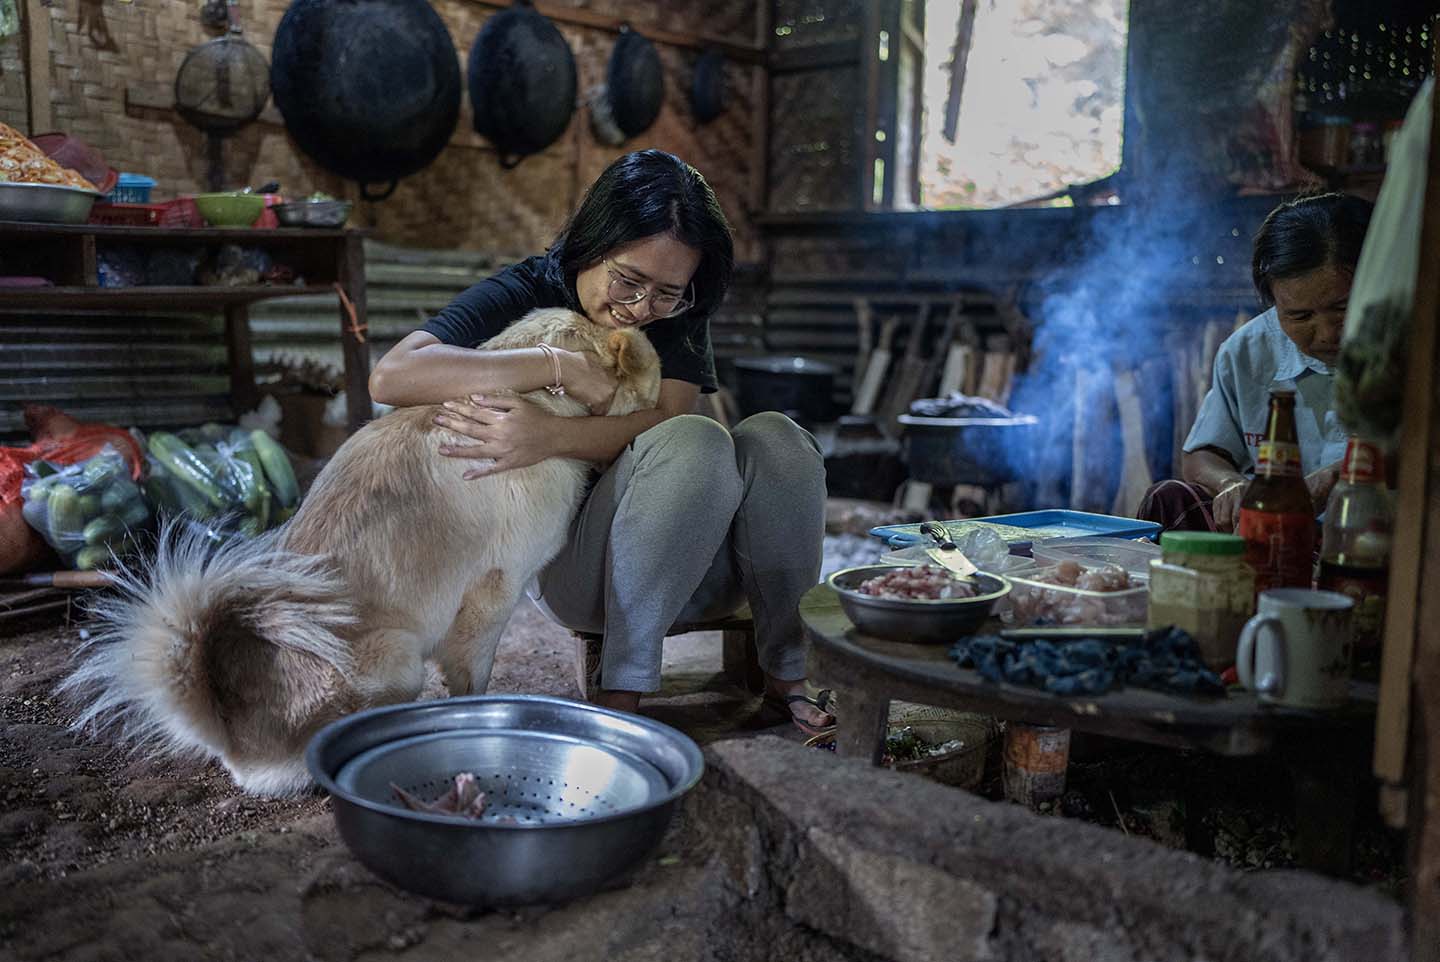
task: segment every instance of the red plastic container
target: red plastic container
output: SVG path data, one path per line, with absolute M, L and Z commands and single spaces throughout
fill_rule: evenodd
M 163 215 L 167 209 L 167 204 L 123 204 L 97 203 L 92 206 L 89 223 L 116 226 L 160 226 Z

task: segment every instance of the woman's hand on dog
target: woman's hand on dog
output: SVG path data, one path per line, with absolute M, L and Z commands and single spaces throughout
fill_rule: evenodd
M 435 417 L 435 423 L 475 441 L 474 445 L 444 445 L 439 450 L 442 455 L 490 462 L 488 466 L 474 466 L 462 476 L 469 480 L 537 463 L 557 453 L 548 441 L 555 436 L 544 423 L 554 417 L 530 402 L 518 397 L 472 395 L 470 401 L 448 401 L 443 404 L 444 410 Z
M 619 383 L 614 376 L 597 362 L 592 355 L 581 352 L 556 350 L 561 362 L 561 378 L 566 394 L 586 405 L 594 415 L 601 415 L 607 413 Z

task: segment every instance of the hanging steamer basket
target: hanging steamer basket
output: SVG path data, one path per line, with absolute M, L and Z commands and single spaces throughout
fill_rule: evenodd
M 446 26 L 427 0 L 294 0 L 279 23 L 272 47 L 271 86 L 290 136 L 302 151 L 325 169 L 361 184 L 361 196 L 372 202 L 390 197 L 400 180 L 430 165 L 449 142 L 458 121 L 462 91 L 459 61 Z M 372 192 L 371 185 L 384 185 L 379 192 Z
M 701 124 L 709 123 L 723 112 L 727 96 L 724 56 L 718 50 L 710 49 L 701 54 L 694 66 L 691 89 L 691 105 L 696 121 Z
M 223 190 L 223 138 L 235 133 L 255 120 L 263 110 L 270 97 L 269 66 L 258 49 L 243 39 L 241 28 L 232 23 L 227 34 L 192 49 L 186 56 L 177 72 L 174 85 L 175 108 L 182 118 L 208 135 L 208 186 L 213 191 Z
M 494 14 L 479 31 L 469 54 L 467 75 L 475 130 L 495 146 L 501 166 L 509 170 L 530 154 L 538 153 L 556 141 L 567 129 L 576 104 L 577 72 L 574 57 L 561 32 L 526 0 L 520 0 L 513 6 Z
M 592 128 L 597 139 L 610 146 L 616 146 L 648 129 L 658 116 L 664 96 L 664 72 L 658 53 L 650 41 L 627 27 L 622 28 L 607 66 L 606 82 L 591 91 L 590 101 Z

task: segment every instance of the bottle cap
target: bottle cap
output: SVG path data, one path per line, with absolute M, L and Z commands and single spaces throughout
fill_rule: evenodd
M 1208 532 L 1173 531 L 1163 533 L 1161 537 L 1162 550 L 1188 554 L 1218 556 L 1237 556 L 1245 554 L 1246 546 L 1244 539 L 1236 535 Z

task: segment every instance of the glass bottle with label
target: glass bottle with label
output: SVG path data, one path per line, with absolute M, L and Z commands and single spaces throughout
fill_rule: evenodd
M 1279 587 L 1307 587 L 1311 586 L 1316 530 L 1314 506 L 1303 476 L 1294 410 L 1296 394 L 1289 390 L 1273 390 L 1271 394 L 1266 436 L 1259 446 L 1256 459 L 1256 474 L 1246 488 L 1241 503 L 1238 533 L 1246 542 L 1246 561 L 1254 572 L 1256 593 Z
M 1385 483 L 1384 456 L 1376 445 L 1356 437 L 1349 438 L 1341 475 L 1329 497 L 1324 524 L 1318 587 L 1349 595 L 1355 602 L 1353 621 L 1357 664 L 1362 670 L 1375 662 L 1383 626 L 1393 519 L 1391 501 Z

